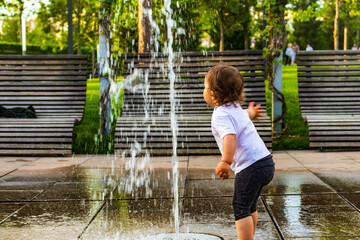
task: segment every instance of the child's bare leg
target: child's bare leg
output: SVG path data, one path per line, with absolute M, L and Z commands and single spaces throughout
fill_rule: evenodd
M 248 217 L 235 221 L 238 237 L 239 240 L 253 240 L 254 232 L 254 224 L 252 216 L 248 216 Z
M 253 236 L 255 235 L 256 227 L 257 227 L 258 215 L 258 211 L 256 210 L 255 212 L 251 213 L 251 214 L 253 221 L 254 226 L 253 231 Z

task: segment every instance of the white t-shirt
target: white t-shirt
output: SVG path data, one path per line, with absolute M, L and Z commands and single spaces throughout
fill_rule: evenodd
M 235 174 L 251 165 L 255 162 L 271 154 L 270 153 L 263 141 L 258 134 L 253 123 L 247 113 L 238 103 L 236 107 L 232 104 L 228 106 L 224 105 L 214 108 L 212 119 L 212 132 L 216 140 L 221 153 L 223 155 L 223 148 L 222 143 L 225 136 L 229 134 L 236 134 L 236 148 L 234 156 L 234 160 L 230 168 L 235 172 Z

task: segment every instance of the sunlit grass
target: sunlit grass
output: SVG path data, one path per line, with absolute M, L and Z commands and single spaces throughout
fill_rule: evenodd
M 73 140 L 73 152 L 79 154 L 99 154 L 114 153 L 114 130 L 116 122 L 116 118 L 112 125 L 112 134 L 108 137 L 100 137 L 98 136 L 100 124 L 100 109 L 99 105 L 100 95 L 100 86 L 99 79 L 88 79 L 87 83 L 86 100 L 85 108 L 84 113 L 81 124 L 74 127 Z
M 309 148 L 309 141 L 308 128 L 307 124 L 303 120 L 301 114 L 299 102 L 298 92 L 297 69 L 297 65 L 291 66 L 283 66 L 283 92 L 285 99 L 287 107 L 287 113 L 285 118 L 286 128 L 285 134 L 281 137 L 273 142 L 273 150 L 294 149 L 305 149 Z

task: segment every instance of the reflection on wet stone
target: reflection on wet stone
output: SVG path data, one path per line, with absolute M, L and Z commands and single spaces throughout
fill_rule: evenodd
M 356 193 L 352 194 L 340 194 L 346 199 L 353 205 L 358 209 L 359 209 L 359 213 L 360 211 L 360 193 Z
M 270 184 L 263 189 L 262 194 L 270 194 L 268 195 L 277 194 L 290 194 L 311 193 L 325 193 L 334 192 L 334 190 L 322 181 L 312 173 L 307 171 L 308 172 L 302 171 L 276 171 L 274 178 Z
M 81 200 L 79 199 L 90 200 L 103 200 L 109 196 L 115 188 L 115 185 L 111 186 L 107 186 L 105 183 L 101 182 L 60 182 L 55 184 L 39 196 L 36 200 L 69 200 L 76 199 Z
M 172 200 L 149 199 L 147 200 L 114 200 L 107 202 L 105 206 L 97 216 L 82 237 L 82 239 L 97 239 L 101 238 L 130 239 L 138 239 L 141 237 L 163 233 L 172 232 L 173 228 L 173 219 L 171 214 L 172 204 Z
M 153 169 L 149 176 L 150 180 L 149 189 L 144 186 L 138 186 L 134 191 L 130 193 L 126 192 L 126 186 L 122 185 L 120 180 L 119 186 L 117 190 L 120 197 L 120 199 L 127 199 L 150 198 L 173 198 L 172 185 L 172 170 L 167 168 L 161 168 L 159 169 Z M 179 189 L 179 196 L 182 197 L 184 193 L 186 170 L 185 168 L 179 168 L 179 184 L 178 182 Z M 151 190 L 150 194 L 149 196 L 147 190 Z
M 355 236 L 360 234 L 359 225 L 360 227 L 360 214 L 343 200 L 339 195 L 335 194 L 329 195 L 299 195 L 277 196 L 265 196 L 266 201 L 270 208 L 281 230 L 286 238 L 295 237 L 306 237 L 347 236 Z
M 18 239 L 21 235 L 21 239 L 76 239 L 87 225 L 91 218 L 98 210 L 101 207 L 102 203 L 97 201 L 93 202 L 85 202 L 80 201 L 76 202 L 34 202 L 29 204 L 23 208 L 17 213 L 12 216 L 0 226 L 0 236 L 4 239 Z
M 0 222 L 1 222 L 16 211 L 20 209 L 24 204 L 6 203 L 0 203 Z
M 64 167 L 58 166 L 51 168 L 46 168 L 46 165 L 39 169 L 36 167 L 25 169 L 20 169 L 13 172 L 1 178 L 1 181 L 12 182 L 32 182 L 53 181 L 60 181 L 64 178 L 65 174 L 72 170 L 75 166 L 70 166 Z
M 234 188 L 234 179 L 230 179 L 224 180 L 216 179 L 218 180 L 191 180 L 187 182 L 186 189 L 186 197 L 199 197 L 220 196 L 233 196 Z
M 35 196 L 39 195 L 42 191 L 40 190 L 0 190 L 0 202 L 3 201 L 28 201 L 32 200 Z
M 114 170 L 106 168 L 75 168 L 67 174 L 66 175 L 62 181 L 67 182 L 99 182 L 106 182 L 110 179 L 116 180 L 118 177 L 117 175 L 120 173 L 117 169 L 116 173 Z
M 234 218 L 232 204 L 232 197 L 223 197 L 221 198 L 186 198 L 184 204 L 184 213 L 182 231 L 185 232 L 195 232 L 201 230 L 201 232 L 220 235 L 225 239 L 236 239 L 237 235 L 234 222 Z M 258 225 L 255 236 L 255 239 L 280 239 L 275 227 L 261 200 L 258 200 L 258 210 L 259 214 Z
M 351 172 L 337 172 L 325 171 L 327 172 L 322 172 L 316 173 L 317 176 L 332 187 L 337 191 L 340 192 L 360 192 L 360 176 L 359 171 Z

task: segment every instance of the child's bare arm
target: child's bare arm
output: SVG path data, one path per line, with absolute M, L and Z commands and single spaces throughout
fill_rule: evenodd
M 230 135 L 226 135 L 223 139 L 223 152 L 222 156 L 221 161 L 217 166 L 215 170 L 215 173 L 219 175 L 222 180 L 229 178 L 230 172 L 230 165 L 232 164 L 235 152 L 236 146 L 236 135 L 232 134 L 228 134 Z
M 248 113 L 251 120 L 256 120 L 260 117 L 263 117 L 264 115 L 263 113 L 262 115 L 263 109 L 259 109 L 261 108 L 261 105 L 259 104 L 256 105 L 256 107 L 254 102 L 250 102 L 248 107 L 249 108 L 245 110 L 248 112 Z

